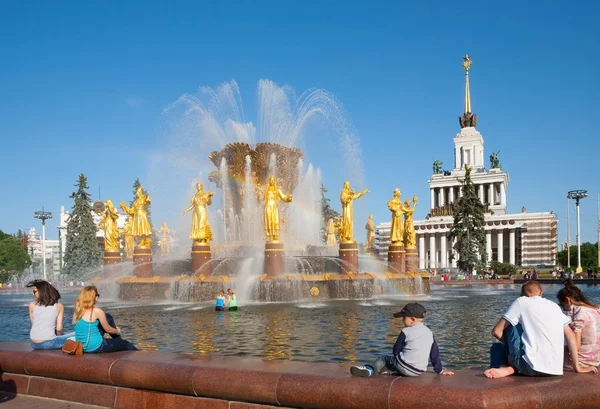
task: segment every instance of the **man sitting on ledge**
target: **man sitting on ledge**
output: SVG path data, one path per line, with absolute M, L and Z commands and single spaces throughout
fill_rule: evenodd
M 490 353 L 490 368 L 483 373 L 489 378 L 499 378 L 509 376 L 517 373 L 527 376 L 563 375 L 564 346 L 564 340 L 566 337 L 569 352 L 573 360 L 575 372 L 581 373 L 588 372 L 598 373 L 597 367 L 583 367 L 579 365 L 575 334 L 568 325 L 571 321 L 569 317 L 562 313 L 559 306 L 553 302 L 542 297 L 542 289 L 539 283 L 535 281 L 529 281 L 522 285 L 521 297 L 514 301 L 492 331 L 492 335 L 502 342 L 492 345 Z

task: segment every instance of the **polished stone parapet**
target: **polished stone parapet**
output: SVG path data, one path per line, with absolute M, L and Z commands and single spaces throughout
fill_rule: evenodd
M 366 379 L 349 376 L 349 363 L 339 364 L 286 361 L 272 361 L 250 358 L 173 354 L 150 351 L 138 351 L 70 356 L 57 351 L 32 351 L 27 343 L 0 342 L 0 391 L 122 409 L 147 408 L 178 408 L 263 409 L 276 407 L 330 409 L 412 409 L 445 408 L 466 409 L 600 408 L 600 376 L 568 373 L 561 377 L 531 378 L 515 376 L 503 379 L 489 380 L 482 375 L 482 370 L 457 370 L 455 376 L 448 377 L 427 373 L 417 378 L 405 378 L 383 375 Z

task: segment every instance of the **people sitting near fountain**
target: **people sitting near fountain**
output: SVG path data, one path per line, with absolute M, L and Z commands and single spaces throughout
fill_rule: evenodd
M 224 311 L 225 302 L 224 291 L 220 290 L 218 294 L 216 300 L 216 302 L 215 311 Z
M 74 335 L 74 333 L 63 334 L 63 326 L 64 306 L 58 301 L 61 297 L 59 292 L 48 282 L 44 280 L 35 280 L 30 282 L 25 286 L 28 288 L 33 288 L 33 294 L 36 300 L 29 304 L 29 315 L 31 324 L 30 337 L 30 345 L 35 350 L 45 350 L 58 349 L 62 348 L 68 338 Z
M 390 371 L 397 375 L 414 377 L 426 372 L 429 360 L 436 373 L 443 375 L 454 375 L 454 373 L 442 367 L 438 346 L 432 332 L 423 322 L 425 318 L 426 310 L 420 303 L 409 303 L 402 310 L 394 314 L 395 318 L 402 317 L 405 328 L 401 331 L 393 349 L 393 355 L 380 356 L 372 365 L 351 366 L 351 374 L 355 376 L 367 377 L 376 375 L 385 371 Z
M 226 304 L 228 307 L 228 311 L 237 311 L 238 309 L 237 305 L 237 301 L 235 293 L 230 289 L 227 289 L 228 298 Z
M 120 337 L 121 331 L 119 327 L 114 327 L 114 320 L 111 319 L 113 325 L 109 324 L 107 317 L 102 309 L 95 306 L 99 298 L 98 289 L 94 286 L 86 286 L 80 292 L 75 304 L 75 308 L 73 319 L 76 341 L 82 343 L 84 353 L 103 353 L 137 349 L 134 345 Z M 117 337 L 109 339 L 105 339 L 99 327 L 112 336 L 116 335 Z
M 542 288 L 538 282 L 531 280 L 522 285 L 521 297 L 514 301 L 492 331 L 492 335 L 501 342 L 492 345 L 490 352 L 490 368 L 483 373 L 489 378 L 499 378 L 509 376 L 517 373 L 527 376 L 563 375 L 564 341 L 566 337 L 570 357 L 574 357 L 574 370 L 579 373 L 590 372 L 597 373 L 597 368 L 579 365 L 575 335 L 570 327 L 571 319 L 565 315 L 555 303 L 542 297 Z
M 568 278 L 564 283 L 564 287 L 558 292 L 557 297 L 560 305 L 566 313 L 571 319 L 570 327 L 574 331 L 576 339 L 576 344 L 578 352 L 578 361 L 581 366 L 596 367 L 600 366 L 600 311 L 599 307 L 588 300 L 580 289 Z M 566 355 L 564 362 L 565 369 L 573 370 L 573 363 L 569 355 Z

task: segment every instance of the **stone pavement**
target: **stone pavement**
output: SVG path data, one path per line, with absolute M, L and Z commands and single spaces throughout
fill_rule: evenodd
M 0 404 L 2 405 L 2 409 L 96 409 L 102 408 L 101 407 L 57 400 L 19 395 L 13 395 L 0 393 Z

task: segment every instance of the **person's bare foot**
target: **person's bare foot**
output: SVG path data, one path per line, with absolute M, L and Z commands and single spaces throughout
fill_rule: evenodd
M 491 378 L 492 379 L 496 378 L 500 378 L 512 375 L 515 373 L 515 369 L 509 366 L 507 367 L 495 368 L 491 368 L 485 371 L 484 374 L 487 378 Z

